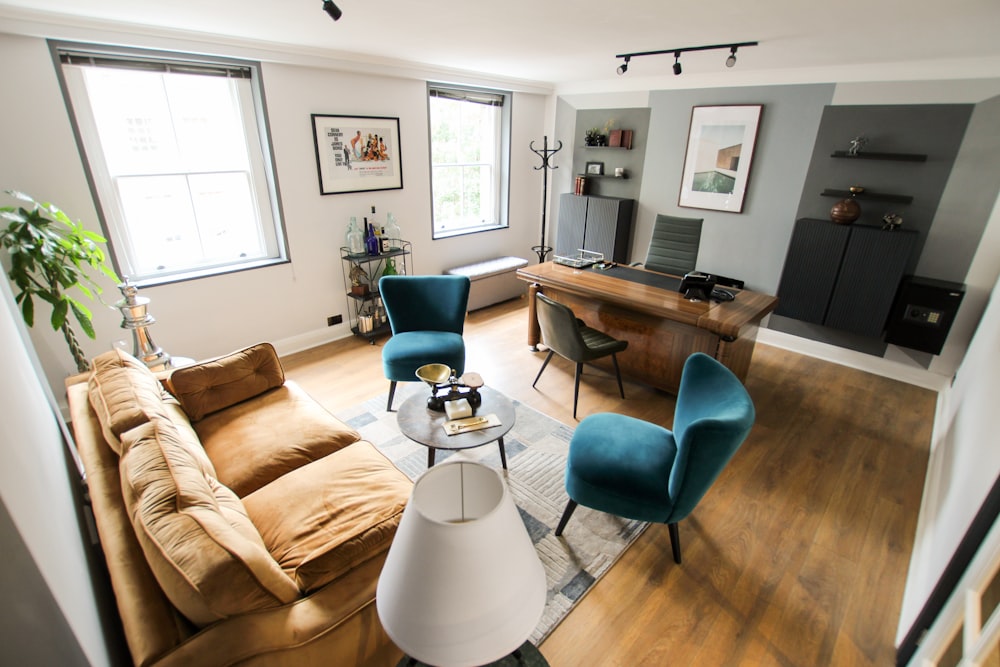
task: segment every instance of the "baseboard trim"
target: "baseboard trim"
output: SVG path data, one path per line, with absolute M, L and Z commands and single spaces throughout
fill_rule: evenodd
M 950 385 L 951 377 L 939 375 L 921 367 L 870 355 L 812 340 L 767 328 L 759 328 L 757 342 L 828 361 L 935 391 L 940 393 Z

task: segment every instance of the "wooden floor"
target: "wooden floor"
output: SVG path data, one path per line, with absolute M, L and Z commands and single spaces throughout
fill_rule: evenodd
M 678 567 L 672 560 L 667 526 L 653 524 L 540 646 L 552 667 L 663 665 L 770 665 L 795 666 L 894 664 L 894 639 L 925 473 L 935 401 L 933 392 L 758 343 L 746 384 L 757 409 L 757 421 L 748 439 L 693 514 L 679 524 L 684 563 Z M 467 369 L 480 372 L 487 384 L 565 423 L 572 424 L 572 365 L 556 356 L 534 390 L 531 384 L 545 354 L 528 350 L 526 343 L 527 312 L 522 299 L 471 313 L 466 327 Z M 348 407 L 387 390 L 381 370 L 380 349 L 354 337 L 284 358 L 286 373 L 331 410 Z M 625 401 L 620 400 L 613 377 L 588 368 L 582 383 L 578 417 L 600 411 L 616 411 L 671 426 L 674 397 L 627 381 Z

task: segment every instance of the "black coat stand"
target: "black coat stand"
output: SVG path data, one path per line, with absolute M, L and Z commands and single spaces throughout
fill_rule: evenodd
M 549 149 L 547 135 L 543 137 L 543 147 L 540 151 L 534 147 L 534 141 L 530 142 L 529 149 L 538 155 L 542 160 L 542 164 L 534 169 L 543 171 L 543 197 L 541 223 L 541 233 L 540 244 L 531 248 L 538 256 L 540 264 L 544 262 L 547 254 L 553 250 L 552 247 L 545 245 L 546 235 L 547 183 L 547 174 L 549 169 L 555 169 L 559 167 L 550 164 L 550 158 L 562 148 L 562 142 L 557 140 L 555 148 Z

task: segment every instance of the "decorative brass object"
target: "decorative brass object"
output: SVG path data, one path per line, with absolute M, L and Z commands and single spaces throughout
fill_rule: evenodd
M 483 384 L 481 376 L 477 373 L 466 373 L 460 378 L 456 378 L 454 370 L 443 364 L 433 363 L 419 367 L 415 373 L 418 379 L 426 383 L 431 389 L 431 394 L 426 401 L 428 409 L 441 412 L 445 410 L 445 402 L 466 398 L 474 410 L 482 404 L 482 398 L 478 390 Z

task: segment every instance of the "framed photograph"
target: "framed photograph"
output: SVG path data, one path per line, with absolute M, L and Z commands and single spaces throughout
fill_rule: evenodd
M 602 162 L 586 162 L 586 175 L 603 175 L 604 166 Z
M 679 206 L 740 213 L 743 207 L 762 109 L 762 105 L 745 105 L 741 106 L 693 106 L 679 198 Z
M 321 195 L 396 189 L 402 189 L 402 175 L 398 117 L 356 116 L 311 114 Z

